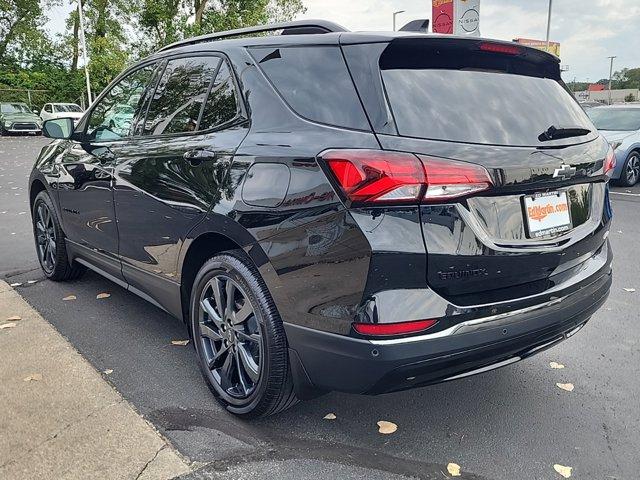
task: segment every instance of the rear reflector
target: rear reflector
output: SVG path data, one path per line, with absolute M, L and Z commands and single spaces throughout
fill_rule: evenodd
M 489 189 L 492 185 L 492 181 L 486 169 L 479 165 L 445 159 L 420 156 L 408 153 L 373 150 L 328 150 L 318 156 L 326 163 L 343 193 L 350 202 L 362 204 L 418 203 L 422 201 L 445 201 Z
M 436 324 L 438 320 L 430 319 L 428 320 L 422 320 L 406 322 L 390 323 L 377 324 L 371 323 L 353 323 L 353 327 L 355 331 L 363 335 L 381 336 L 385 336 L 407 334 L 420 332 L 430 328 Z
M 614 149 L 610 146 L 604 161 L 604 174 L 610 177 L 613 175 L 613 171 L 616 165 L 616 159 Z
M 482 42 L 479 47 L 481 51 L 506 54 L 509 55 L 519 55 L 522 51 L 519 47 L 512 45 L 508 45 L 499 43 L 487 42 Z

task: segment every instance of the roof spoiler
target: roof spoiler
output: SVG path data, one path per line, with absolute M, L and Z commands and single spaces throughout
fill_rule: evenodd
M 280 35 L 321 34 L 337 32 L 345 32 L 349 30 L 333 22 L 322 20 L 299 20 L 297 21 L 275 23 L 231 30 L 219 32 L 198 36 L 173 43 L 162 48 L 158 51 L 165 51 L 176 48 L 201 43 L 211 42 L 219 40 L 251 34 L 274 32 L 282 29 Z
M 414 32 L 427 33 L 429 25 L 429 19 L 418 19 L 409 22 L 400 29 L 400 31 L 410 32 Z

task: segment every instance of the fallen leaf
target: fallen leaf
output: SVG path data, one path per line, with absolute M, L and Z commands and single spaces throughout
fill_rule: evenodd
M 635 292 L 637 290 L 634 288 L 623 288 L 624 291 L 631 293 Z
M 571 392 L 574 390 L 574 385 L 571 383 L 565 383 L 567 384 L 560 383 L 556 383 L 556 386 L 561 389 L 566 391 Z
M 570 478 L 572 474 L 572 467 L 565 466 L 558 464 L 554 464 L 554 470 L 564 478 Z
M 335 414 L 333 413 L 329 413 L 323 417 L 326 420 L 335 420 L 337 418 Z
M 562 369 L 566 367 L 562 364 L 553 361 L 549 363 L 549 366 L 553 369 Z
M 34 373 L 24 378 L 23 381 L 27 382 L 32 381 L 41 381 L 43 378 L 42 374 L 36 373 Z
M 10 286 L 13 287 L 21 286 L 22 284 L 21 282 L 17 282 L 15 283 L 11 283 Z
M 78 298 L 74 295 L 68 295 L 61 300 L 66 301 L 70 301 L 75 300 Z
M 20 321 L 22 318 L 20 316 L 16 315 L 9 317 L 5 320 L 14 322 L 16 321 Z
M 185 346 L 189 344 L 189 340 L 172 340 L 171 343 L 172 345 L 181 346 Z
M 112 295 L 108 293 L 101 293 L 96 296 L 96 299 L 105 299 L 110 297 Z
M 6 323 L 4 324 L 0 324 L 0 330 L 3 329 L 15 327 L 17 325 L 14 323 Z
M 114 372 L 113 371 L 112 369 L 107 369 L 103 371 L 104 374 L 109 375 Z
M 462 475 L 460 473 L 460 468 L 461 468 L 458 464 L 454 463 L 449 463 L 447 466 L 447 470 L 450 475 L 454 477 Z
M 390 434 L 394 433 L 397 429 L 398 428 L 396 424 L 391 422 L 381 420 L 377 422 L 377 424 L 379 428 L 379 433 L 384 434 Z

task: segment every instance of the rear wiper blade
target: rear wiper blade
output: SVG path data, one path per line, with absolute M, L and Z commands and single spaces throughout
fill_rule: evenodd
M 558 127 L 551 125 L 548 129 L 539 135 L 538 138 L 541 142 L 557 139 L 574 137 L 586 135 L 592 132 L 591 130 L 581 127 Z

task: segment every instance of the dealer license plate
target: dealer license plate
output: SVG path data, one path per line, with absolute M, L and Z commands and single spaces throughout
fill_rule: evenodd
M 566 191 L 552 191 L 554 192 L 541 193 L 530 195 L 524 197 L 524 213 L 527 220 L 528 234 L 529 238 L 538 238 L 546 236 L 555 235 L 572 229 L 572 224 Z

